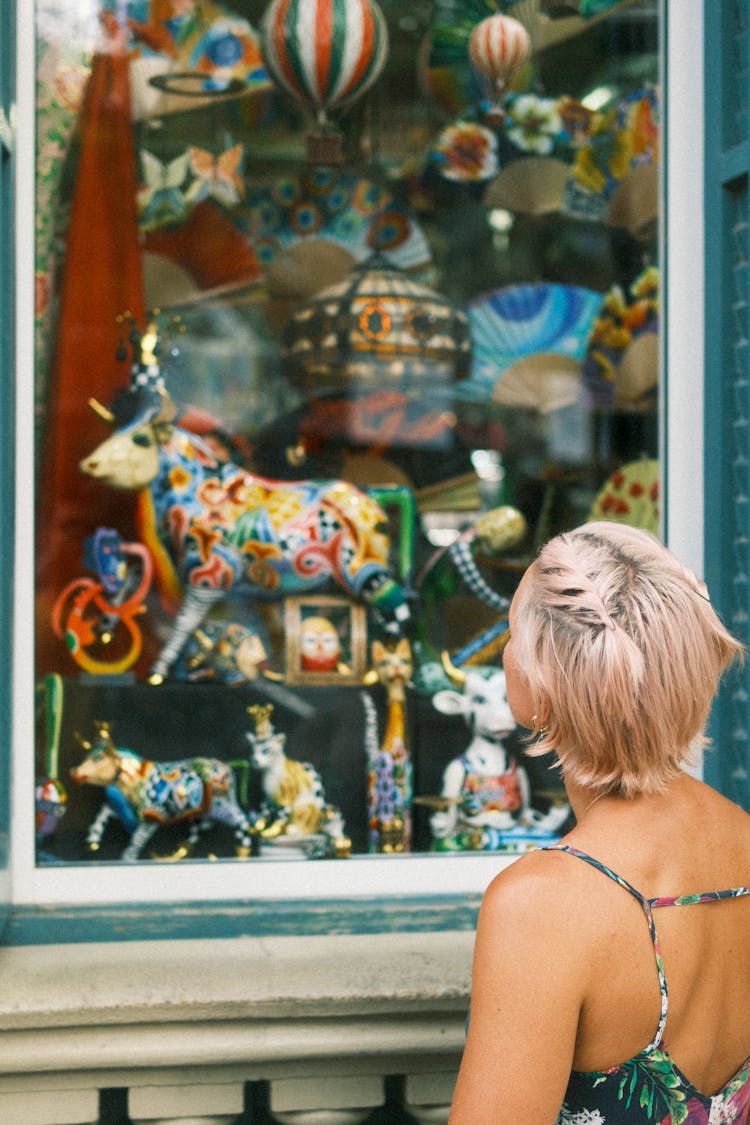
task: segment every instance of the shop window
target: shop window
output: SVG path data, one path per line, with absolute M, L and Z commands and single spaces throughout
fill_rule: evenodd
M 523 759 L 524 738 L 503 705 L 502 656 L 508 601 L 542 540 L 592 517 L 659 527 L 658 414 L 658 173 L 663 108 L 658 83 L 659 20 L 653 2 L 519 0 L 330 0 L 55 4 L 37 0 L 36 241 L 35 871 L 83 895 L 169 894 L 158 859 L 175 859 L 170 883 L 210 897 L 221 886 L 263 895 L 271 887 L 369 887 L 377 864 L 382 886 L 403 890 L 420 859 L 440 860 L 420 887 L 444 892 L 472 872 L 558 836 L 567 818 L 561 781 L 547 761 Z
M 12 14 L 5 6 L 0 13 L 0 36 L 6 45 L 0 64 L 0 370 L 9 371 L 15 341 L 13 288 L 14 240 L 14 205 L 15 162 L 14 157 L 16 119 L 14 50 L 15 38 L 12 32 Z M 10 687 L 12 680 L 12 659 L 10 640 L 12 613 L 12 592 L 6 583 L 0 594 L 0 619 L 3 631 L 3 652 L 0 658 L 0 738 L 7 749 L 10 744 Z M 0 916 L 4 914 L 8 896 L 8 881 L 10 803 L 9 798 L 10 780 L 9 755 L 7 750 L 0 758 L 0 860 Z M 3 447 L 0 495 L 0 521 L 7 541 L 12 541 L 14 530 L 12 473 L 13 458 L 12 443 L 6 439 Z M 0 423 L 5 433 L 11 433 L 14 397 L 10 378 L 0 381 Z

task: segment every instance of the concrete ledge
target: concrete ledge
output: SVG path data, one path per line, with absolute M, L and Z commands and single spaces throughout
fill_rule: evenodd
M 245 1082 L 285 1080 L 296 1084 L 295 1100 L 305 1101 L 302 1090 L 329 1077 L 345 1082 L 354 1075 L 375 1083 L 387 1075 L 455 1072 L 462 1052 L 469 993 L 473 934 L 456 932 L 111 943 L 7 947 L 0 950 L 0 1100 L 35 1090 L 41 1098 L 65 1095 L 80 1107 L 81 1096 L 90 1104 L 91 1090 L 122 1087 L 225 1085 L 235 1090 Z
M 0 1031 L 170 1022 L 251 1019 L 278 1020 L 363 1015 L 369 1020 L 379 1014 L 417 1014 L 437 1010 L 465 1011 L 469 994 L 473 933 L 466 932 L 225 939 L 206 941 L 146 942 L 0 947 Z

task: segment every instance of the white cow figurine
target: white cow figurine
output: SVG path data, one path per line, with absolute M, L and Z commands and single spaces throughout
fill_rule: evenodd
M 462 716 L 473 736 L 461 756 L 451 761 L 444 771 L 441 798 L 445 806 L 431 815 L 430 822 L 435 850 L 489 850 L 507 845 L 513 836 L 554 838 L 554 830 L 567 818 L 567 809 L 554 808 L 546 816 L 531 808 L 530 785 L 527 772 L 508 754 L 503 738 L 516 729 L 516 723 L 507 701 L 505 675 L 501 668 L 483 668 L 471 668 L 466 673 L 462 690 L 443 690 L 434 694 L 433 704 L 441 713 Z
M 510 758 L 502 739 L 517 727 L 507 702 L 504 671 L 498 668 L 483 672 L 476 668 L 467 672 L 462 690 L 442 690 L 433 697 L 433 704 L 442 714 L 463 716 L 473 738 L 461 756 L 451 761 L 444 772 L 441 795 L 448 806 L 433 814 L 430 821 L 433 837 L 450 850 L 458 844 L 458 837 L 481 838 L 483 829 L 489 826 L 499 829 L 512 829 L 530 806 L 530 788 L 526 772 Z

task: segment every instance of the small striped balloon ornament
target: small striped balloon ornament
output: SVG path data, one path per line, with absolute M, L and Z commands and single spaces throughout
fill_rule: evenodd
M 264 15 L 260 28 L 262 52 L 267 69 L 276 83 L 315 113 L 318 128 L 311 138 L 308 155 L 313 162 L 340 161 L 340 133 L 329 115 L 347 107 L 366 92 L 378 78 L 386 61 L 388 50 L 388 32 L 385 17 L 375 0 L 272 0 Z
M 489 86 L 490 102 L 488 113 L 499 125 L 504 119 L 503 99 L 516 75 L 531 57 L 533 47 L 529 33 L 522 23 L 510 16 L 495 14 L 480 21 L 472 31 L 469 42 L 469 57 L 474 68 L 485 80 Z

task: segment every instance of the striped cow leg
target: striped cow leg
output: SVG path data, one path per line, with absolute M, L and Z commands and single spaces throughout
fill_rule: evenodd
M 252 854 L 253 842 L 253 837 L 248 819 L 233 795 L 227 796 L 220 796 L 214 795 L 208 816 L 215 821 L 225 823 L 234 829 L 236 852 L 239 857 L 244 858 Z
M 141 823 L 134 831 L 128 844 L 120 857 L 122 862 L 136 862 L 139 858 L 142 849 L 156 830 L 157 825 L 153 823 Z
M 156 684 L 163 682 L 192 632 L 200 625 L 213 605 L 222 600 L 225 591 L 198 587 L 189 587 L 175 619 L 171 635 L 152 667 L 148 682 Z

